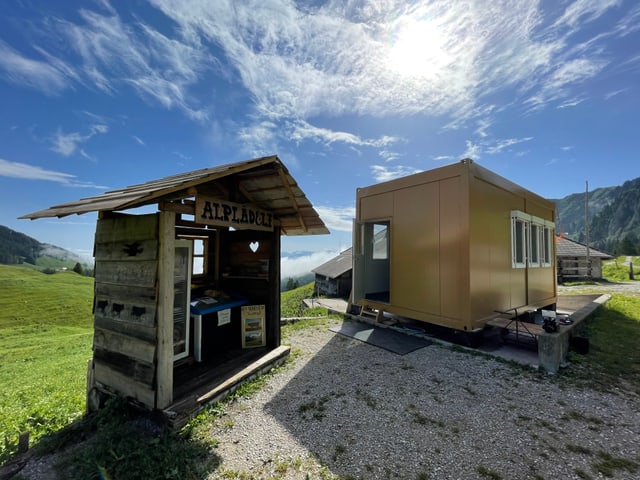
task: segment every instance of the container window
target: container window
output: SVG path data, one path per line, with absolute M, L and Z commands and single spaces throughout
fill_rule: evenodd
M 526 268 L 527 264 L 527 260 L 526 256 L 528 251 L 527 246 L 527 239 L 530 220 L 531 216 L 519 211 L 511 211 L 511 235 L 512 257 L 512 268 Z
M 388 224 L 383 224 L 375 223 L 373 226 L 373 240 L 372 258 L 376 260 L 387 260 L 389 257 L 389 228 Z
M 541 267 L 540 256 L 540 248 L 542 229 L 541 225 L 535 223 L 531 223 L 530 226 L 529 253 L 529 267 Z
M 542 227 L 541 243 L 542 241 L 542 266 L 547 267 L 551 266 L 552 262 L 552 247 L 553 229 L 548 226 Z

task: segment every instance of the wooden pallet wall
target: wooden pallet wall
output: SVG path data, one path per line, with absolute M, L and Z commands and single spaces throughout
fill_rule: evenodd
M 155 394 L 157 327 L 157 291 L 159 247 L 158 215 L 121 215 L 99 219 L 95 239 L 95 279 L 93 363 L 95 383 L 98 388 L 130 398 L 150 408 L 155 406 Z

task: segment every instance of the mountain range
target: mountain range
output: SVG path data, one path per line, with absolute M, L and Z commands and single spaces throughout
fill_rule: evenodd
M 590 247 L 615 255 L 640 255 L 640 177 L 627 181 L 621 186 L 599 188 L 589 192 L 575 193 L 560 199 L 552 199 L 556 204 L 557 212 L 556 232 L 582 243 L 586 243 L 588 233 Z M 77 263 L 86 264 L 86 260 L 65 249 L 39 241 L 22 233 L 12 230 L 5 226 L 0 226 L 0 264 L 17 264 L 24 263 L 36 266 L 57 267 L 65 266 L 71 268 Z M 587 216 L 589 220 L 589 230 L 585 228 Z
M 627 181 L 622 186 L 599 188 L 589 192 L 571 194 L 561 199 L 553 200 L 556 204 L 557 210 L 556 231 L 582 243 L 586 243 L 588 234 L 589 245 L 599 250 L 616 255 L 637 255 L 640 251 L 640 177 L 635 179 Z M 588 232 L 586 228 L 588 216 Z
M 13 230 L 5 226 L 0 226 L 0 264 L 24 264 L 31 265 L 37 268 L 47 270 L 63 268 L 73 268 L 78 263 L 87 267 L 93 268 L 87 264 L 86 259 L 72 252 L 57 246 L 41 242 L 25 234 Z

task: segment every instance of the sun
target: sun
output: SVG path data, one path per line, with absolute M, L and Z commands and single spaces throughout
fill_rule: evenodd
M 450 59 L 445 49 L 445 37 L 437 25 L 430 21 L 410 19 L 401 20 L 394 30 L 389 48 L 387 61 L 390 69 L 400 75 L 414 77 L 434 77 L 448 65 Z

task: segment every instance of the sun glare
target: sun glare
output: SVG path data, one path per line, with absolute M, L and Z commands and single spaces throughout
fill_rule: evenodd
M 419 77 L 434 77 L 449 63 L 449 57 L 444 48 L 444 38 L 436 25 L 429 21 L 419 21 L 412 19 L 405 19 L 395 28 L 391 40 L 388 57 L 388 65 L 391 70 L 401 75 Z

